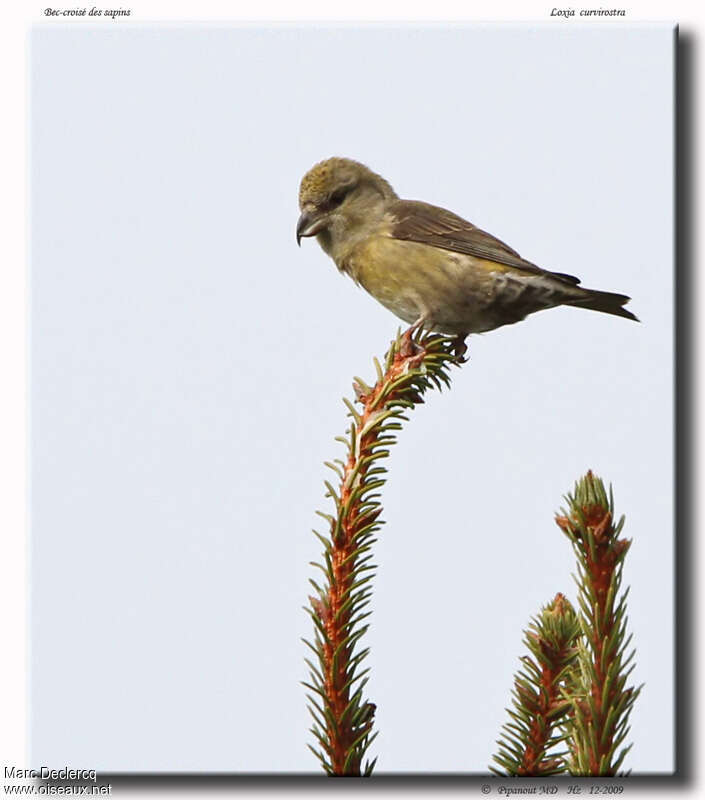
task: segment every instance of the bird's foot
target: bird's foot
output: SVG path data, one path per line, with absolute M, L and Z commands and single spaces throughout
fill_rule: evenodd
M 412 339 L 417 331 L 422 328 L 426 321 L 426 317 L 422 316 L 408 329 L 402 334 L 399 353 L 404 357 L 414 356 L 424 352 L 424 348 Z
M 411 357 L 417 355 L 423 351 L 423 348 L 415 342 L 413 340 L 411 335 L 407 335 L 408 331 L 402 336 L 399 349 L 400 355 L 405 358 Z
M 454 340 L 453 352 L 459 364 L 466 363 L 468 360 L 465 355 L 468 349 L 466 342 L 466 335 L 460 334 Z
M 408 329 L 401 337 L 399 352 L 401 356 L 406 358 L 418 355 L 423 352 L 424 349 L 418 343 L 413 340 L 413 335 L 415 331 L 413 327 Z

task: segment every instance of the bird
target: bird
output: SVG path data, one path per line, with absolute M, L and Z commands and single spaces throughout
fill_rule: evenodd
M 584 288 L 573 275 L 545 270 L 526 260 L 504 242 L 448 210 L 424 202 L 400 199 L 387 180 L 360 162 L 348 158 L 332 157 L 315 164 L 302 178 L 298 195 L 300 214 L 296 228 L 297 245 L 304 237 L 313 237 L 341 271 L 409 326 L 404 335 L 408 342 L 418 329 L 456 337 L 457 355 L 466 353 L 465 337 L 519 322 L 532 313 L 563 305 L 593 310 L 635 321 L 639 319 L 623 306 L 631 299 L 626 295 Z

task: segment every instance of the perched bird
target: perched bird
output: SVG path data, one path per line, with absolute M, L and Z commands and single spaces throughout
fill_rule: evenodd
M 296 239 L 314 236 L 335 264 L 394 314 L 412 326 L 406 333 L 407 339 L 419 328 L 457 336 L 460 353 L 464 352 L 463 341 L 468 334 L 488 331 L 523 320 L 530 313 L 562 305 L 576 306 L 639 321 L 624 305 L 630 298 L 624 295 L 579 287 L 579 279 L 566 274 L 547 271 L 520 257 L 518 253 L 501 241 L 447 210 L 421 202 L 400 199 L 386 180 L 362 164 L 349 159 L 333 157 L 314 165 L 302 179 L 299 192 L 300 217 L 296 229 Z

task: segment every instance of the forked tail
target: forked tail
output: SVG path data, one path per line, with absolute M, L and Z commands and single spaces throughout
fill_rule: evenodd
M 586 296 L 576 300 L 567 301 L 566 304 L 597 311 L 633 320 L 639 322 L 639 319 L 631 312 L 623 307 L 630 299 L 628 296 L 609 292 L 595 290 L 585 289 Z

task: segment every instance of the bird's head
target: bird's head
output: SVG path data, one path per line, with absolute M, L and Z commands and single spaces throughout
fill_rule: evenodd
M 297 244 L 304 237 L 316 236 L 325 250 L 330 253 L 339 241 L 376 223 L 383 212 L 386 203 L 398 197 L 387 181 L 362 164 L 349 159 L 334 157 L 318 163 L 305 174 L 300 184 L 299 197 L 300 216 L 296 230 Z

